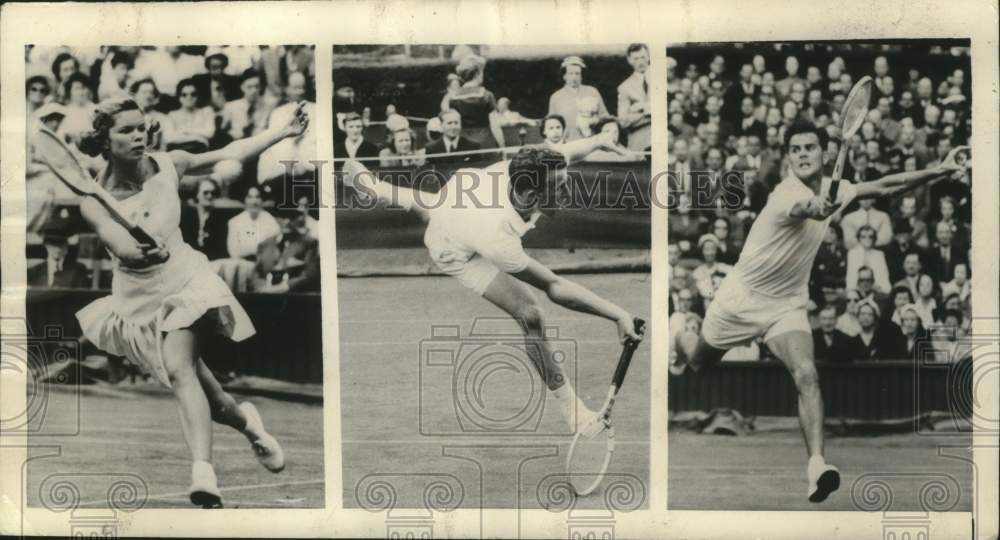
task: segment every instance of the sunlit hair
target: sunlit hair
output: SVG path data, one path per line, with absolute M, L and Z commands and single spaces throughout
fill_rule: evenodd
M 81 151 L 90 156 L 95 157 L 99 155 L 107 158 L 110 150 L 109 133 L 115 122 L 114 117 L 119 113 L 132 110 L 141 110 L 136 101 L 127 96 L 116 96 L 103 101 L 97 106 L 92 118 L 92 125 L 91 130 L 83 134 L 78 145 Z
M 456 72 L 462 83 L 468 82 L 474 79 L 482 73 L 486 65 L 486 61 L 483 57 L 473 54 L 465 57 L 459 62 L 456 68 Z

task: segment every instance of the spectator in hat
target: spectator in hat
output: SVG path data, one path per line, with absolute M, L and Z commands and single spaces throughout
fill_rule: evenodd
M 647 73 L 650 61 L 648 47 L 644 44 L 634 43 L 627 48 L 626 57 L 634 72 L 620 84 L 617 89 L 618 97 L 617 101 L 618 121 L 626 136 L 628 149 L 635 151 L 642 151 L 650 146 L 650 135 L 651 115 L 649 105 L 649 88 Z
M 587 66 L 579 56 L 571 56 L 564 59 L 560 67 L 564 86 L 552 94 L 549 101 L 548 115 L 558 114 L 566 120 L 566 132 L 570 133 L 575 131 L 578 114 L 578 99 L 583 98 L 590 98 L 596 101 L 597 113 L 593 116 L 598 117 L 608 116 L 608 111 L 600 94 L 596 88 L 583 84 L 583 71 Z
M 275 217 L 281 229 L 280 233 L 261 242 L 257 249 L 255 277 L 252 283 L 252 290 L 256 292 L 269 293 L 303 292 L 318 292 L 320 285 L 320 260 L 318 240 L 309 234 L 307 226 L 307 207 L 301 200 L 298 207 L 280 206 L 275 208 Z
M 349 112 L 344 116 L 343 124 L 346 137 L 339 138 L 335 141 L 334 150 L 334 155 L 335 159 L 348 158 L 363 159 L 376 157 L 380 156 L 378 147 L 364 139 L 364 126 L 362 116 L 355 112 Z
M 858 288 L 858 269 L 865 267 L 872 269 L 875 280 L 874 287 L 877 292 L 888 293 L 891 287 L 890 275 L 885 256 L 883 252 L 874 246 L 876 234 L 875 229 L 868 225 L 861 225 L 856 234 L 856 245 L 847 251 L 846 288 Z
M 460 112 L 453 109 L 440 112 L 438 116 L 441 122 L 442 130 L 442 136 L 425 147 L 426 154 L 435 155 L 427 160 L 436 166 L 446 166 L 445 176 L 451 176 L 449 170 L 457 165 L 471 162 L 476 159 L 476 155 L 461 155 L 455 156 L 441 155 L 480 149 L 480 144 L 468 138 L 463 135 L 463 118 Z
M 855 289 L 848 289 L 845 294 L 845 304 L 844 311 L 837 317 L 836 329 L 844 333 L 849 337 L 855 337 L 860 331 L 860 326 L 857 318 L 858 310 L 861 300 L 861 294 Z
M 856 351 L 859 361 L 885 361 L 898 360 L 904 358 L 906 351 L 906 343 L 901 331 L 895 324 L 887 324 L 880 322 L 881 310 L 873 301 L 862 301 L 858 308 L 858 321 L 860 328 L 858 335 L 853 338 L 852 349 Z
M 819 327 L 812 332 L 815 352 L 815 359 L 820 362 L 847 363 L 854 361 L 857 354 L 853 349 L 851 337 L 837 329 L 837 310 L 835 304 L 827 304 L 819 310 L 818 317 Z
M 711 233 L 706 233 L 701 236 L 698 241 L 698 247 L 701 257 L 702 262 L 693 272 L 693 277 L 700 287 L 703 282 L 711 280 L 711 276 L 718 272 L 726 275 L 733 268 L 729 265 L 718 261 L 717 257 L 719 249 L 719 239 Z
M 453 109 L 459 113 L 463 122 L 464 136 L 478 144 L 480 148 L 497 148 L 505 145 L 502 128 L 497 114 L 497 102 L 494 94 L 483 86 L 483 82 L 486 60 L 477 54 L 470 54 L 462 58 L 456 67 L 456 72 L 462 85 L 442 104 L 442 109 Z
M 226 54 L 220 52 L 206 56 L 204 62 L 206 72 L 195 75 L 192 78 L 198 87 L 198 95 L 203 100 L 200 105 L 211 105 L 213 109 L 220 110 L 226 102 L 241 98 L 240 79 L 229 74 L 225 71 L 229 65 L 229 60 Z
M 87 268 L 69 255 L 68 239 L 73 233 L 68 219 L 57 214 L 51 218 L 42 230 L 43 242 L 46 252 L 46 261 L 28 269 L 27 282 L 30 287 L 49 288 L 80 288 L 87 287 L 89 283 Z

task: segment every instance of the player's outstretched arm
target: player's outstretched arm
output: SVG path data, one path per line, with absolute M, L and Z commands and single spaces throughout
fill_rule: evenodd
M 426 209 L 417 202 L 413 189 L 399 186 L 380 180 L 377 175 L 359 161 L 351 159 L 345 162 L 343 168 L 343 180 L 345 184 L 351 186 L 364 196 L 371 197 L 388 205 L 415 212 L 426 222 L 429 217 Z
M 305 102 L 300 102 L 288 123 L 281 126 L 273 126 L 263 132 L 253 136 L 235 141 L 220 149 L 204 153 L 196 154 L 176 150 L 169 153 L 180 177 L 186 174 L 196 174 L 209 171 L 219 161 L 229 160 L 244 161 L 260 154 L 278 142 L 288 137 L 296 137 L 303 134 L 310 120 L 304 110 Z
M 545 292 L 551 301 L 559 305 L 575 311 L 596 315 L 615 322 L 618 327 L 619 338 L 622 342 L 627 338 L 640 341 L 642 337 L 635 332 L 632 315 L 617 305 L 601 297 L 582 286 L 556 274 L 540 263 L 530 258 L 527 265 L 522 271 L 512 274 L 517 278 Z
M 593 152 L 597 150 L 607 150 L 624 155 L 625 149 L 617 145 L 611 134 L 607 133 L 601 133 L 590 137 L 576 140 L 564 143 L 560 149 L 563 154 L 568 164 L 580 161 Z
M 926 183 L 942 179 L 965 167 L 964 163 L 958 163 L 959 155 L 968 151 L 968 146 L 960 146 L 953 149 L 937 166 L 917 171 L 892 174 L 872 182 L 863 182 L 856 185 L 857 199 L 884 197 L 890 197 L 917 187 Z

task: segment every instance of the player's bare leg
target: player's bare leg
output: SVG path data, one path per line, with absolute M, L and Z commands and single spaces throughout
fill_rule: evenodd
M 251 444 L 252 449 L 259 462 L 270 471 L 276 473 L 283 470 L 285 463 L 282 448 L 275 438 L 265 430 L 259 413 L 254 405 L 248 401 L 239 405 L 232 396 L 223 389 L 210 370 L 200 358 L 197 362 L 197 375 L 210 405 L 212 421 L 229 426 L 243 433 Z
M 834 466 L 826 464 L 823 456 L 824 448 L 824 411 L 818 375 L 814 359 L 814 346 L 811 335 L 802 331 L 791 331 L 776 336 L 767 341 L 767 345 L 777 356 L 790 372 L 798 392 L 798 406 L 800 426 L 805 442 L 809 458 L 808 473 L 810 483 L 808 494 L 810 502 L 822 502 L 828 495 L 839 487 L 840 479 L 839 472 Z
M 563 366 L 556 362 L 545 334 L 545 324 L 543 311 L 534 293 L 527 285 L 506 273 L 500 272 L 491 282 L 482 296 L 503 310 L 517 321 L 525 335 L 528 355 L 548 387 L 559 401 L 562 413 L 574 431 L 577 426 L 583 426 L 594 414 L 578 400 L 572 386 L 566 378 Z
M 197 335 L 193 330 L 183 329 L 167 332 L 163 340 L 164 363 L 174 394 L 178 401 L 182 430 L 192 456 L 192 481 L 190 491 L 191 502 L 202 507 L 221 507 L 221 494 L 217 485 L 217 480 L 211 463 L 212 423 L 209 402 L 199 380 L 196 370 L 198 344 Z

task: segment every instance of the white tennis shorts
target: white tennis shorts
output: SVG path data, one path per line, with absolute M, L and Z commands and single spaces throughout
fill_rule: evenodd
M 747 344 L 756 338 L 763 336 L 765 342 L 776 336 L 792 331 L 800 331 L 811 333 L 806 310 L 808 297 L 773 297 L 753 291 L 734 276 L 730 276 L 722 283 L 709 307 L 702 325 L 702 336 L 710 346 L 720 349 L 728 349 Z

